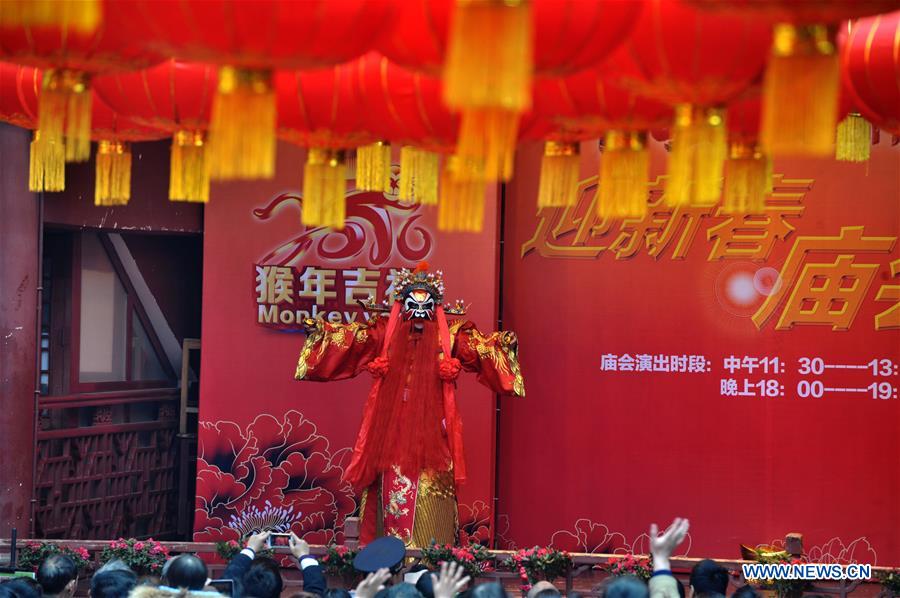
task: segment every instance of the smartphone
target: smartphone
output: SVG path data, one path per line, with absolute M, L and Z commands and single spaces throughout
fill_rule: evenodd
M 289 546 L 290 533 L 272 533 L 268 536 L 267 543 L 268 547 L 271 548 L 281 546 Z
M 233 586 L 234 582 L 230 579 L 218 579 L 214 580 L 211 580 L 208 585 L 214 588 L 216 591 L 225 596 L 233 596 Z

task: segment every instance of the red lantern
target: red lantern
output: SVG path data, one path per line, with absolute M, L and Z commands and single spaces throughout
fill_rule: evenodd
M 216 68 L 209 65 L 170 60 L 151 68 L 140 71 L 102 76 L 94 79 L 93 85 L 97 94 L 117 112 L 138 123 L 168 131 L 172 134 L 169 196 L 171 200 L 207 202 L 209 195 L 209 174 L 206 163 L 206 132 L 209 124 L 211 104 L 216 87 Z
M 283 139 L 308 148 L 307 161 L 304 169 L 302 218 L 305 225 L 342 228 L 345 220 L 346 160 L 347 150 L 376 140 L 365 129 L 364 115 L 367 108 L 362 101 L 355 70 L 352 62 L 330 68 L 310 71 L 280 71 L 274 76 L 278 105 L 278 135 Z
M 39 70 L 10 63 L 0 62 L 0 121 L 24 128 L 37 129 L 37 105 L 41 79 Z
M 835 131 L 840 91 L 838 54 L 835 41 L 836 25 L 842 20 L 885 12 L 899 7 L 895 0 L 690 0 L 692 4 L 705 9 L 724 11 L 765 22 L 774 27 L 774 41 L 764 80 L 761 138 L 763 146 L 773 155 L 831 156 L 835 151 Z M 854 143 L 861 142 L 865 123 L 852 118 L 842 128 L 843 133 L 859 136 L 852 142 L 847 139 L 837 153 L 856 160 L 864 153 L 864 145 L 857 145 L 855 150 L 847 149 Z
M 357 61 L 357 70 L 361 92 L 366 102 L 366 128 L 377 137 L 401 144 L 399 186 L 399 199 L 433 205 L 438 202 L 439 154 L 450 154 L 453 150 L 459 125 L 458 117 L 445 108 L 441 100 L 440 80 L 435 77 L 399 67 L 380 54 L 370 53 Z M 388 148 L 388 162 L 381 170 L 389 185 L 389 156 Z M 357 173 L 357 186 L 361 185 Z
M 895 135 L 900 135 L 900 59 L 897 41 L 900 37 L 900 11 L 862 19 L 853 23 L 840 57 L 845 86 L 862 115 L 875 125 Z
M 530 108 L 532 76 L 562 76 L 593 65 L 604 59 L 625 37 L 642 9 L 643 2 L 555 0 L 535 0 L 531 2 L 468 2 L 457 0 L 430 0 L 406 5 L 398 18 L 396 33 L 379 46 L 388 57 L 402 66 L 436 74 L 444 67 L 444 98 L 450 108 L 463 112 L 457 154 L 472 166 L 468 175 L 508 181 L 512 173 L 512 159 L 516 141 L 519 115 Z
M 151 31 L 154 48 L 178 59 L 216 64 L 222 67 L 211 115 L 208 157 L 212 179 L 237 179 L 270 178 L 274 175 L 275 159 L 276 103 L 272 79 L 272 69 L 301 69 L 329 67 L 348 60 L 369 50 L 390 28 L 394 0 L 305 0 L 184 0 L 162 10 L 157 2 L 148 0 L 120 0 L 124 10 L 131 13 L 134 26 Z
M 639 92 L 674 105 L 676 110 L 665 197 L 670 205 L 696 204 L 710 205 L 718 201 L 721 191 L 722 167 L 726 151 L 724 104 L 736 97 L 760 75 L 768 53 L 770 37 L 766 24 L 731 15 L 699 11 L 680 0 L 650 0 L 627 42 L 627 50 L 637 63 L 638 77 L 628 73 L 621 75 L 623 84 Z
M 131 187 L 131 172 L 132 160 L 130 142 L 157 140 L 168 136 L 165 131 L 138 124 L 116 113 L 97 96 L 95 91 L 93 101 L 91 138 L 97 141 L 97 151 L 95 157 L 95 205 L 126 205 L 130 199 Z
M 63 167 L 56 158 L 57 147 L 65 145 L 65 161 L 86 161 L 90 155 L 91 107 L 90 76 L 97 73 L 115 70 L 142 68 L 160 60 L 158 56 L 147 51 L 141 45 L 144 35 L 126 33 L 127 24 L 118 20 L 115 12 L 107 9 L 114 3 L 104 3 L 103 26 L 93 33 L 86 33 L 75 26 L 51 27 L 10 26 L 0 22 L 0 58 L 21 64 L 45 69 L 39 103 L 39 134 L 32 149 L 32 168 L 42 171 L 47 177 L 36 174 L 30 178 L 32 183 L 48 182 L 51 187 L 32 187 L 32 191 L 49 190 L 64 180 Z
M 641 217 L 646 213 L 649 160 L 646 144 L 648 130 L 666 123 L 671 117 L 671 108 L 665 104 L 642 97 L 616 83 L 606 69 L 588 69 L 570 77 L 542 80 L 535 86 L 535 113 L 550 122 L 552 132 L 545 147 L 538 198 L 539 207 L 572 205 L 576 202 L 579 166 L 578 141 L 603 136 L 605 140 L 600 167 L 601 178 L 598 194 L 599 215 L 606 217 Z M 621 60 L 614 63 L 620 68 L 625 68 L 625 63 Z
M 747 99 L 740 99 L 728 105 L 728 155 L 724 167 L 723 213 L 745 213 L 760 214 L 764 213 L 766 196 L 772 191 L 772 160 L 759 144 L 761 103 L 758 88 L 747 92 Z

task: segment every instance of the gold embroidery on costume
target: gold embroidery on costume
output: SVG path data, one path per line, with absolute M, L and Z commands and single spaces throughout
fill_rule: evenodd
M 464 320 L 455 320 L 449 324 L 448 328 L 450 337 L 450 347 L 452 353 L 455 345 L 458 332 L 465 322 Z
M 295 380 L 301 380 L 305 377 L 308 370 L 308 360 L 312 352 L 313 348 L 324 336 L 323 324 L 320 320 L 316 320 L 316 329 L 308 335 L 306 339 L 300 355 L 295 373 Z M 324 342 L 319 348 L 319 356 L 324 350 Z
M 414 485 L 408 477 L 402 475 L 398 466 L 392 466 L 396 479 L 389 492 L 389 499 L 386 511 L 391 515 L 395 517 L 406 516 L 409 512 L 409 508 L 404 506 L 408 503 L 407 495 Z
M 475 329 L 471 329 L 470 346 L 478 353 L 480 358 L 488 358 L 495 363 L 497 368 L 500 373 L 506 375 L 510 374 L 509 368 L 502 352 L 498 347 L 502 333 L 499 332 L 488 335 L 484 335 Z
M 416 499 L 416 516 L 412 536 L 412 545 L 420 547 L 427 546 L 434 540 L 440 544 L 455 543 L 458 526 L 458 516 L 453 475 L 451 471 L 441 471 L 427 470 L 420 475 L 419 482 L 419 489 Z

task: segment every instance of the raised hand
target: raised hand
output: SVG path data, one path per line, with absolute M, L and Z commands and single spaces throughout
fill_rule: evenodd
M 298 537 L 295 533 L 291 532 L 289 539 L 289 545 L 291 552 L 296 559 L 299 559 L 310 554 L 310 548 L 308 543 L 304 540 Z
M 264 531 L 259 533 L 249 536 L 246 546 L 256 553 L 260 552 L 266 547 L 267 541 L 272 531 Z
M 386 568 L 382 568 L 370 574 L 357 585 L 355 592 L 356 598 L 373 598 L 381 590 L 385 588 L 384 584 L 391 576 L 390 571 Z
M 470 580 L 469 576 L 465 575 L 465 570 L 455 562 L 444 562 L 441 566 L 439 577 L 432 574 L 433 590 L 434 598 L 452 598 L 463 589 L 464 589 Z
M 650 549 L 653 559 L 653 566 L 655 571 L 662 570 L 670 570 L 669 560 L 675 549 L 685 538 L 689 529 L 689 521 L 684 518 L 676 518 L 664 533 L 660 534 L 656 523 L 651 524 L 649 532 L 650 545 Z

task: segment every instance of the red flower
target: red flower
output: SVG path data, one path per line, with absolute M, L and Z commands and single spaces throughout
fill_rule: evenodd
M 144 549 L 144 543 L 142 542 L 136 542 L 134 545 L 134 549 L 139 551 Z

